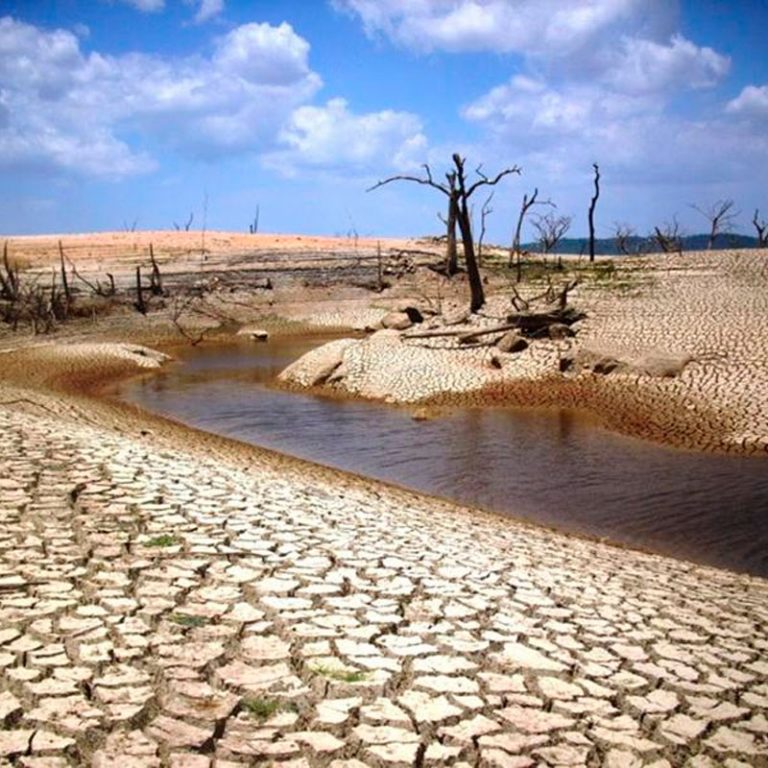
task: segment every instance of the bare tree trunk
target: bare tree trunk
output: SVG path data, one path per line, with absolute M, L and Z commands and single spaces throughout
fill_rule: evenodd
M 471 219 L 467 201 L 468 195 L 466 190 L 464 172 L 464 161 L 457 152 L 453 157 L 456 171 L 460 203 L 457 213 L 457 218 L 462 238 L 464 254 L 470 286 L 470 312 L 476 312 L 485 304 L 485 296 L 481 278 L 476 258 L 471 227 Z
M 756 230 L 758 237 L 757 236 L 758 243 L 757 248 L 763 248 L 768 247 L 768 222 L 759 218 L 759 209 L 755 209 L 755 211 L 752 222 Z
M 457 214 L 458 206 L 455 195 L 452 190 L 452 194 L 449 198 L 446 239 L 447 243 L 447 257 L 446 268 L 448 277 L 453 276 L 458 272 L 457 233 Z
M 379 292 L 383 291 L 384 286 L 383 277 L 383 263 L 381 246 L 381 242 L 377 240 L 377 287 Z
M 153 249 L 153 245 L 150 241 L 149 250 L 150 258 L 152 267 L 152 271 L 150 277 L 150 289 L 153 295 L 162 295 L 163 293 L 162 279 L 158 264 L 155 258 Z
M 143 289 L 141 277 L 141 266 L 136 266 L 136 285 L 137 297 L 136 308 L 140 313 L 146 315 L 147 309 L 143 294 Z
M 525 217 L 529 210 L 536 202 L 539 190 L 535 188 L 533 194 L 529 200 L 527 193 L 524 194 L 523 200 L 517 221 L 510 254 L 509 266 L 511 267 L 513 263 L 513 258 L 516 262 L 516 282 L 521 282 L 522 278 L 521 249 L 521 240 L 522 228 Z
M 590 204 L 588 217 L 589 229 L 589 258 L 590 262 L 594 262 L 595 256 L 595 240 L 594 213 L 600 192 L 599 184 L 600 176 L 598 164 L 593 162 L 594 174 L 594 183 L 595 191 Z
M 477 241 L 478 261 L 481 267 L 483 263 L 483 246 L 486 233 L 486 222 L 488 217 L 493 211 L 490 205 L 494 195 L 493 191 L 492 191 L 481 207 L 481 223 L 480 234 Z
M 62 283 L 66 305 L 67 309 L 71 303 L 71 294 L 66 272 L 65 257 L 62 243 L 60 239 L 58 242 L 58 246 L 60 257 L 60 264 Z

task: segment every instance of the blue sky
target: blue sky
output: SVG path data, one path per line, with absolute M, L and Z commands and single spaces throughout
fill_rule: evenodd
M 418 173 L 423 162 L 441 176 L 454 150 L 489 173 L 516 164 L 523 169 L 496 189 L 489 224 L 491 240 L 508 244 L 521 197 L 535 188 L 573 220 L 571 235 L 585 235 L 593 161 L 601 164 L 602 194 L 597 213 L 598 236 L 610 236 L 615 222 L 626 222 L 641 233 L 676 216 L 688 233 L 704 230 L 707 222 L 691 207 L 733 197 L 740 212 L 739 231 L 751 233 L 751 215 L 758 206 L 768 219 L 768 62 L 763 37 L 768 24 L 768 4 L 761 0 L 378 0 L 0 0 L 0 230 L 6 234 L 94 231 L 125 228 L 166 229 L 195 213 L 194 227 L 246 231 L 258 205 L 261 231 L 384 236 L 437 233 L 443 198 L 422 186 L 398 183 L 368 194 L 365 190 L 383 176 Z

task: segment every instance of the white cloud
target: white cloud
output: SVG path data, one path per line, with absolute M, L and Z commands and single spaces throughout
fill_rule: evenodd
M 617 91 L 627 93 L 645 93 L 666 90 L 670 88 L 704 88 L 713 86 L 726 75 L 730 67 L 730 58 L 719 54 L 709 47 L 699 47 L 681 35 L 673 35 L 668 44 L 659 43 L 652 40 L 633 38 L 624 38 L 621 52 L 612 61 L 604 79 Z
M 207 159 L 242 153 L 267 156 L 267 161 L 290 170 L 300 167 L 361 169 L 374 163 L 379 167 L 405 167 L 427 148 L 420 121 L 412 114 L 387 110 L 356 115 L 342 99 L 332 99 L 324 106 L 308 105 L 323 83 L 309 65 L 310 45 L 286 23 L 277 26 L 255 23 L 239 26 L 216 40 L 210 57 L 169 58 L 132 53 L 117 57 L 81 52 L 76 35 L 64 30 L 47 31 L 8 18 L 0 20 L 0 167 L 56 170 L 93 176 L 122 177 L 151 171 L 156 165 L 147 152 L 133 148 L 149 141 L 169 146 L 184 154 Z
M 200 0 L 199 7 L 195 15 L 194 20 L 195 23 L 200 24 L 210 20 L 218 16 L 223 12 L 225 3 L 224 0 Z
M 143 172 L 153 166 L 145 153 L 132 150 L 122 136 L 130 133 L 161 140 L 185 151 L 208 157 L 228 152 L 261 151 L 273 147 L 282 124 L 321 87 L 321 80 L 308 65 L 309 45 L 287 25 L 250 24 L 237 28 L 217 41 L 212 58 L 170 59 L 137 54 L 115 57 L 83 53 L 74 34 L 61 30 L 47 31 L 7 18 L 0 20 L 0 165 L 39 165 L 97 175 L 120 176 Z
M 667 14 L 663 0 L 545 0 L 333 0 L 334 7 L 360 17 L 368 34 L 383 34 L 398 43 L 417 50 L 480 51 L 532 54 L 546 50 L 561 55 L 581 48 L 608 28 L 646 14 Z
M 388 110 L 359 115 L 350 111 L 344 98 L 331 99 L 325 106 L 304 106 L 296 110 L 279 137 L 286 148 L 272 154 L 268 159 L 269 165 L 289 173 L 297 166 L 308 166 L 327 169 L 343 168 L 355 171 L 392 166 L 399 169 L 412 167 L 422 161 L 427 145 L 420 120 L 413 114 Z
M 237 28 L 220 40 L 212 62 L 218 70 L 254 84 L 279 86 L 294 83 L 310 75 L 308 60 L 310 46 L 306 41 L 295 33 L 289 24 L 283 22 L 278 28 L 265 23 L 250 23 Z
M 740 94 L 726 105 L 726 110 L 728 113 L 750 117 L 764 117 L 768 116 L 768 85 L 758 86 L 750 85 L 743 88 Z
M 125 4 L 129 5 L 142 12 L 155 12 L 163 10 L 165 6 L 165 0 L 120 0 Z

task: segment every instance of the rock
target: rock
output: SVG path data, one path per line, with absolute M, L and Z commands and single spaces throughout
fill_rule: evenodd
M 444 325 L 457 325 L 466 322 L 470 316 L 470 312 L 468 308 L 448 307 L 443 310 L 442 315 Z
M 283 370 L 277 378 L 281 382 L 297 384 L 301 386 L 315 386 L 325 383 L 341 364 L 346 350 L 351 346 L 360 343 L 355 339 L 339 339 L 327 343 L 309 352 Z
M 555 340 L 573 337 L 575 334 L 571 327 L 563 323 L 551 323 L 548 328 L 548 332 L 549 338 Z
M 583 347 L 561 356 L 559 365 L 561 372 L 573 370 L 577 372 L 590 371 L 597 374 L 606 375 L 614 373 L 630 374 L 662 378 L 672 378 L 681 374 L 692 358 L 688 355 L 653 351 L 634 357 L 621 355 L 613 352 Z
M 261 328 L 257 328 L 248 326 L 239 329 L 236 335 L 241 336 L 247 336 L 252 340 L 258 342 L 264 342 L 268 341 L 269 335 L 268 331 Z
M 381 319 L 382 326 L 386 329 L 392 329 L 400 331 L 409 329 L 414 324 L 407 312 L 390 312 Z
M 525 339 L 516 330 L 512 330 L 507 332 L 500 338 L 496 344 L 496 348 L 501 352 L 508 353 L 516 353 L 526 350 L 530 343 Z
M 632 361 L 632 365 L 638 373 L 654 377 L 665 378 L 673 378 L 679 376 L 683 371 L 685 367 L 691 360 L 691 356 L 680 354 L 673 354 L 660 352 L 651 352 L 651 353 L 641 356 Z
M 394 311 L 407 314 L 412 323 L 416 324 L 424 322 L 424 315 L 430 313 L 425 309 L 422 309 L 406 301 L 398 303 L 395 307 Z

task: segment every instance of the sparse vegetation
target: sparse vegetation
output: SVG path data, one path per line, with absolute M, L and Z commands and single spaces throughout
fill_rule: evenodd
M 168 534 L 161 534 L 148 540 L 144 545 L 148 547 L 157 547 L 159 548 L 175 546 L 181 543 L 174 535 Z
M 206 625 L 209 621 L 204 617 L 181 613 L 174 613 L 169 618 L 172 622 L 184 627 L 197 628 Z
M 367 679 L 368 673 L 361 670 L 351 670 L 333 667 L 320 664 L 310 667 L 310 671 L 315 674 L 337 681 L 352 684 L 361 682 Z
M 282 704 L 279 700 L 258 697 L 254 698 L 243 699 L 241 706 L 243 710 L 256 719 L 262 722 L 267 720 L 282 709 Z

